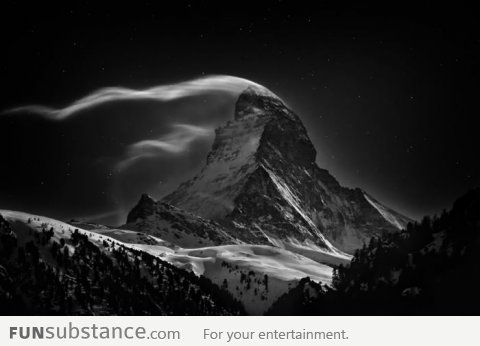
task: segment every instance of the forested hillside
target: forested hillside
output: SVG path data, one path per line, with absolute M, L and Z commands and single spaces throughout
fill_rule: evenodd
M 76 230 L 65 238 L 56 238 L 52 229 L 44 229 L 40 232 L 19 223 L 10 224 L 0 214 L 0 314 L 5 315 L 199 315 L 236 315 L 244 313 L 243 306 L 231 297 L 228 292 L 220 288 L 204 277 L 197 277 L 192 273 L 178 268 L 146 253 L 122 246 L 117 246 L 114 242 L 104 240 L 102 246 L 98 246 L 89 240 L 88 236 Z

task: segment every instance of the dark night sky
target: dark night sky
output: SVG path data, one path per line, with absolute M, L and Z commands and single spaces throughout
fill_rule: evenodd
M 480 113 L 480 31 L 474 9 L 408 6 L 393 8 L 366 7 L 340 8 L 331 5 L 321 8 L 302 5 L 297 1 L 235 2 L 235 6 L 227 7 L 204 1 L 166 5 L 161 2 L 131 2 L 129 7 L 107 6 L 100 8 L 93 2 L 85 1 L 54 8 L 36 8 L 23 3 L 6 1 L 0 16 L 2 98 L 0 110 L 26 104 L 41 104 L 61 107 L 101 87 L 112 86 L 143 88 L 186 80 L 209 74 L 225 74 L 250 79 L 267 87 L 282 97 L 303 120 L 318 151 L 317 162 L 321 167 L 329 169 L 343 185 L 362 187 L 387 205 L 416 218 L 448 208 L 455 199 L 472 187 L 480 186 L 480 149 L 476 119 Z M 90 110 L 77 117 L 57 122 L 26 114 L 0 115 L 0 208 L 22 210 L 60 218 L 78 218 L 106 214 L 102 221 L 121 224 L 126 214 L 109 214 L 116 210 L 128 210 L 144 191 L 159 197 L 199 169 L 211 144 L 212 136 L 197 141 L 183 153 L 142 160 L 125 172 L 114 168 L 130 143 L 167 134 L 177 122 L 213 127 L 232 117 L 233 98 L 223 95 L 206 95 L 167 103 L 139 101 L 110 103 Z

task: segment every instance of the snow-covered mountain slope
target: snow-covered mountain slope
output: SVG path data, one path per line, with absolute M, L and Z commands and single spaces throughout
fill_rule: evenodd
M 53 239 L 60 241 L 61 239 L 68 240 L 75 230 L 88 236 L 89 241 L 104 249 L 106 241 L 110 249 L 122 247 L 147 253 L 179 268 L 191 271 L 199 276 L 203 275 L 227 290 L 237 299 L 243 303 L 247 312 L 251 314 L 262 314 L 280 296 L 296 285 L 299 280 L 305 277 L 309 277 L 314 281 L 330 285 L 332 277 L 332 267 L 317 262 L 299 254 L 281 248 L 265 245 L 240 244 L 202 247 L 198 248 L 183 248 L 148 234 L 119 229 L 112 229 L 100 225 L 86 224 L 87 230 L 81 227 L 45 217 L 16 211 L 0 210 L 0 215 L 10 222 L 19 223 L 33 230 L 53 229 Z M 65 246 L 69 248 L 71 254 L 76 249 L 67 242 Z
M 124 243 L 145 244 L 149 245 L 168 246 L 173 248 L 175 246 L 173 244 L 157 237 L 144 233 L 125 229 L 109 227 L 104 225 L 92 223 L 79 222 L 75 221 L 67 222 L 75 228 L 91 231 L 94 233 L 107 236 L 111 238 L 116 239 Z
M 137 244 L 131 244 L 136 248 L 156 256 L 183 269 L 191 270 L 198 275 L 204 275 L 220 286 L 226 289 L 237 299 L 243 303 L 246 310 L 249 314 L 259 315 L 266 311 L 277 298 L 296 285 L 301 278 L 309 277 L 314 281 L 330 285 L 332 278 L 332 267 L 314 261 L 301 255 L 289 251 L 266 245 L 232 245 L 216 246 L 193 249 L 181 249 L 171 250 L 156 246 Z
M 234 238 L 249 244 L 267 244 L 286 248 L 294 246 L 315 251 L 319 249 L 334 256 L 346 257 L 343 252 L 352 253 L 371 237 L 400 229 L 405 226 L 409 219 L 384 206 L 361 190 L 342 187 L 327 170 L 319 168 L 316 163 L 316 151 L 299 117 L 277 97 L 262 89 L 249 87 L 239 97 L 236 104 L 234 120 L 216 130 L 216 137 L 205 166 L 194 178 L 180 185 L 176 191 L 165 197 L 163 201 L 204 218 L 215 220 Z

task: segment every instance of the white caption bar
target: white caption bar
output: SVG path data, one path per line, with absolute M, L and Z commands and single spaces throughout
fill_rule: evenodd
M 366 345 L 370 346 L 443 345 L 480 345 L 480 337 L 477 330 L 480 325 L 480 317 L 109 317 L 4 317 L 0 318 L 0 345 L 7 345 L 92 345 L 257 345 Z

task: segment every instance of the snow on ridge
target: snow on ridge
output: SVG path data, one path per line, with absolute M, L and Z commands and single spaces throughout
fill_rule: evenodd
M 4 210 L 0 210 L 0 214 L 7 220 L 15 222 L 15 221 L 22 222 L 40 230 L 44 228 L 54 227 L 54 237 L 58 239 L 65 238 L 63 239 L 68 239 L 72 233 L 76 230 L 82 234 L 87 235 L 90 240 L 98 244 L 102 243 L 104 239 L 111 242 L 111 244 L 124 245 L 128 248 L 128 244 L 109 236 L 91 231 L 51 218 L 18 211 Z M 159 241 L 162 241 L 158 238 L 155 238 Z
M 263 169 L 267 172 L 269 176 L 277 188 L 281 195 L 297 212 L 311 227 L 315 229 L 316 227 L 313 222 L 303 211 L 300 206 L 300 202 L 298 198 L 282 180 L 269 169 L 265 165 L 261 165 Z
M 372 200 L 366 193 L 362 193 L 366 199 L 381 215 L 384 219 L 394 226 L 400 230 L 404 228 L 403 226 L 394 215 L 393 215 L 381 205 Z
M 299 199 L 282 180 L 274 173 L 264 165 L 261 165 L 263 169 L 267 172 L 280 193 L 284 198 L 297 212 L 307 223 L 315 232 L 318 237 L 325 243 L 330 252 L 337 254 L 344 254 L 335 248 L 324 236 L 318 229 L 311 219 L 303 210 L 300 205 Z

